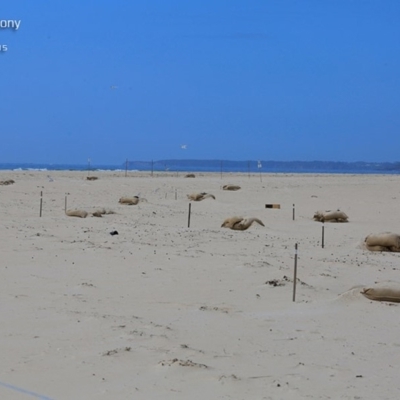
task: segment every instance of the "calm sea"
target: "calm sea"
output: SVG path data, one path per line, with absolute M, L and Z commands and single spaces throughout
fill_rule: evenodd
M 309 162 L 295 161 L 291 162 L 259 161 L 199 160 L 160 160 L 158 161 L 131 161 L 117 165 L 75 164 L 45 164 L 23 163 L 0 163 L 0 170 L 39 171 L 125 171 L 153 171 L 190 172 L 226 172 L 249 173 L 311 173 L 342 174 L 400 174 L 400 163 L 379 163 L 357 162 L 350 163 L 342 162 L 327 162 L 315 161 Z

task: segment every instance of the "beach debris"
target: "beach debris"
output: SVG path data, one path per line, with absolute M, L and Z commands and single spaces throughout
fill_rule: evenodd
M 268 267 L 272 265 L 272 264 L 266 261 L 258 260 L 259 261 L 250 262 L 242 264 L 247 267 L 260 268 Z M 265 246 L 269 247 L 268 245 Z
M 11 179 L 10 180 L 0 181 L 0 185 L 10 185 L 15 183 L 15 181 Z
M 124 351 L 128 352 L 131 351 L 131 347 L 127 346 L 128 347 L 114 349 L 112 350 L 107 351 L 102 354 L 104 356 L 109 356 L 114 355 L 120 352 Z
M 201 201 L 207 198 L 217 199 L 216 198 L 214 195 L 206 193 L 207 192 L 204 192 L 200 193 L 195 193 L 187 195 L 187 197 L 189 200 L 196 201 Z
M 119 199 L 119 203 L 121 204 L 130 205 L 137 205 L 139 202 L 139 198 L 138 196 L 135 196 L 131 197 L 122 197 Z
M 265 204 L 265 208 L 275 209 L 279 209 L 281 208 L 280 205 L 281 204 Z
M 314 215 L 314 220 L 321 222 L 348 222 L 348 216 L 343 212 L 338 209 L 335 211 L 330 211 L 332 210 L 324 211 L 317 211 Z
M 89 213 L 83 210 L 68 210 L 64 213 L 68 216 L 73 217 L 86 218 L 88 214 Z
M 238 230 L 242 231 L 246 230 L 255 222 L 262 226 L 265 226 L 261 220 L 257 218 L 251 217 L 253 218 L 233 217 L 227 219 L 222 223 L 221 227 L 228 228 L 234 230 Z
M 85 178 L 90 181 L 98 180 L 98 177 L 94 176 L 89 176 Z
M 102 217 L 104 215 L 115 214 L 115 212 L 114 211 L 109 209 L 101 208 L 102 209 L 95 210 L 92 214 L 93 217 Z
M 225 185 L 221 188 L 224 190 L 231 191 L 236 191 L 241 189 L 241 187 L 237 185 L 227 184 L 229 185 Z
M 225 375 L 221 375 L 218 379 L 219 381 L 227 379 L 231 379 L 235 381 L 238 380 L 240 380 L 240 378 L 239 378 L 234 374 L 232 374 L 227 376 Z
M 135 196 L 131 197 L 122 197 L 119 199 L 119 203 L 121 204 L 128 205 L 136 205 L 140 202 L 147 202 L 147 199 L 139 197 L 140 196 Z
M 103 355 L 108 356 L 115 354 L 119 353 L 118 352 L 118 350 L 114 349 L 115 350 L 110 350 L 104 353 Z
M 202 306 L 198 309 L 201 311 L 218 311 L 224 313 L 229 313 L 229 309 L 225 307 L 221 308 L 221 307 L 214 306 L 216 307 Z
M 284 286 L 288 283 L 293 283 L 293 279 L 288 277 L 289 276 L 284 275 L 282 279 L 273 279 L 265 282 L 265 284 L 267 284 L 274 287 L 280 286 Z M 302 285 L 307 286 L 311 286 L 306 283 L 302 281 L 298 278 L 296 278 L 296 282 L 300 283 Z
M 110 235 L 115 236 L 113 235 L 118 235 L 119 234 L 118 231 L 114 230 L 115 231 L 111 231 L 110 234 Z
M 393 233 L 387 232 L 376 234 L 371 234 L 366 237 L 364 241 L 366 248 L 371 251 L 377 251 L 400 252 L 400 235 Z
M 276 279 L 274 279 L 272 280 L 266 281 L 265 284 L 268 284 L 275 287 L 278 286 L 283 286 L 286 284 L 280 280 Z
M 188 178 L 195 178 L 195 174 L 191 173 L 189 174 L 187 174 L 183 177 Z
M 400 303 L 400 283 L 394 282 L 387 282 L 378 284 L 374 287 L 364 288 L 361 292 L 362 295 L 371 300 L 389 302 Z
M 165 360 L 158 362 L 163 366 L 168 366 L 177 365 L 187 367 L 195 367 L 208 369 L 209 368 L 207 365 L 199 363 L 194 362 L 191 360 L 180 360 L 176 358 L 175 358 L 171 360 Z

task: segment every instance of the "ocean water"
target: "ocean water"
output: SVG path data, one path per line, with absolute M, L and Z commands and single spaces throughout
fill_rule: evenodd
M 254 160 L 248 161 L 212 160 L 159 160 L 157 161 L 131 161 L 122 163 L 118 165 L 74 164 L 45 164 L 23 163 L 0 163 L 0 170 L 29 171 L 123 171 L 144 171 L 195 172 L 219 172 L 254 173 L 315 173 L 338 174 L 400 174 L 400 162 L 392 163 L 345 162 L 331 162 L 313 161 L 309 162 L 297 161 L 286 162 Z

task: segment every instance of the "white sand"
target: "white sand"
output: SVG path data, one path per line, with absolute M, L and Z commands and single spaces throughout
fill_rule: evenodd
M 164 399 L 394 399 L 399 397 L 400 311 L 398 304 L 373 302 L 360 295 L 360 288 L 382 281 L 399 281 L 399 253 L 370 253 L 359 246 L 367 234 L 385 231 L 400 233 L 398 206 L 400 198 L 400 176 L 352 175 L 298 175 L 276 174 L 251 176 L 234 174 L 197 174 L 194 180 L 163 173 L 151 178 L 149 173 L 95 173 L 100 180 L 87 182 L 85 172 L 19 172 L 1 171 L 0 180 L 14 179 L 16 184 L 0 187 L 0 252 L 1 350 L 0 399 L 85 400 Z M 314 211 L 339 208 L 348 214 L 350 223 L 325 225 L 325 249 L 321 248 L 321 224 L 312 220 Z M 244 233 L 220 228 L 223 219 L 236 215 L 259 217 L 266 227 L 255 224 Z M 64 195 L 68 195 L 68 207 L 90 211 L 100 207 L 112 208 L 117 214 L 83 219 L 64 216 Z M 292 302 L 292 283 L 274 287 L 266 281 L 293 278 L 294 246 L 297 241 L 299 245 L 298 277 L 304 284 L 298 284 L 296 302 Z M 185 194 L 203 191 L 214 194 L 217 198 L 192 203 L 191 228 L 187 228 L 188 201 Z M 149 201 L 135 206 L 118 205 L 119 197 L 139 195 Z M 221 191 L 220 186 L 227 183 L 238 184 L 243 188 L 236 192 Z M 266 203 L 281 203 L 281 210 L 263 208 Z M 39 218 L 40 190 L 43 194 L 43 216 Z M 296 220 L 292 221 L 292 203 L 296 205 Z M 110 236 L 115 229 L 120 235 Z

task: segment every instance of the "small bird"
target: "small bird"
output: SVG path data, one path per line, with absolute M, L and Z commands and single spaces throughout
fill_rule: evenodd
M 182 150 L 183 149 L 186 150 L 187 149 L 187 145 L 185 144 L 184 144 L 180 146 Z

